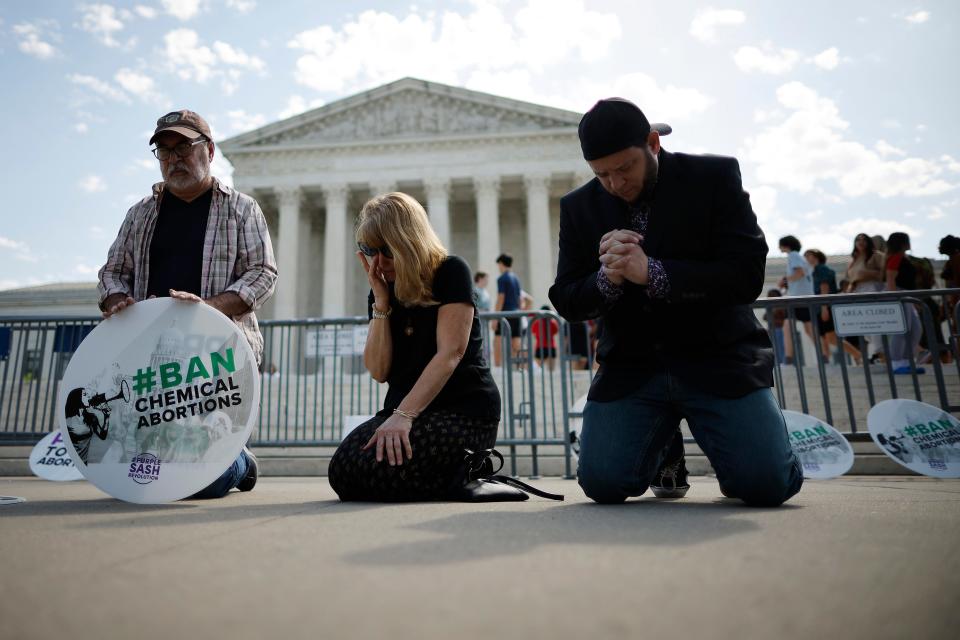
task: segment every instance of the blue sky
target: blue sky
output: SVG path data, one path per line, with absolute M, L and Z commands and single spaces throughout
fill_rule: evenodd
M 138 2 L 6 2 L 0 5 L 0 74 L 5 88 L 0 128 L 7 147 L 0 176 L 0 289 L 57 281 L 92 281 L 128 207 L 146 193 L 160 172 L 146 144 L 156 118 L 172 108 L 188 107 L 206 116 L 220 139 L 404 76 L 414 76 L 582 112 L 601 96 L 620 95 L 636 100 L 652 119 L 670 122 L 676 131 L 665 144 L 671 150 L 736 155 L 768 239 L 791 233 L 829 253 L 847 252 L 856 233 L 910 232 L 916 254 L 934 256 L 938 239 L 947 233 L 960 234 L 960 125 L 956 115 L 960 97 L 960 4 L 953 2 L 814 1 L 796 2 L 657 2 L 642 0 L 486 0 L 435 2 L 332 2 L 229 0 L 145 0 Z M 230 165 L 218 156 L 214 173 L 228 178 Z

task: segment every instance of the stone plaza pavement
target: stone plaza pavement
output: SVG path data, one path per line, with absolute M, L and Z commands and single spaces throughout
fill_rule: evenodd
M 120 503 L 85 483 L 54 484 L 31 478 L 0 478 L 0 495 L 23 496 L 27 503 L 0 507 L 0 639 L 129 638 L 143 639 L 244 638 L 378 639 L 749 638 L 956 638 L 960 627 L 960 482 L 912 478 L 849 477 L 806 484 L 802 493 L 780 509 L 752 509 L 721 497 L 715 479 L 697 476 L 686 499 L 675 502 L 643 498 L 615 507 L 590 504 L 573 481 L 550 478 L 534 482 L 546 490 L 565 493 L 568 501 L 476 505 L 444 503 L 389 505 L 339 504 L 324 478 L 269 478 L 248 494 L 233 493 L 223 500 L 147 506 Z

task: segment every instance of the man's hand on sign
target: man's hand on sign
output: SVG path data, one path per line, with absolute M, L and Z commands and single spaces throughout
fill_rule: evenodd
M 129 295 L 122 293 L 111 294 L 105 301 L 104 308 L 102 315 L 104 319 L 108 318 L 113 315 L 134 304 L 135 300 Z
M 205 302 L 201 297 L 189 292 L 181 291 L 169 289 L 170 297 L 178 300 L 192 302 Z

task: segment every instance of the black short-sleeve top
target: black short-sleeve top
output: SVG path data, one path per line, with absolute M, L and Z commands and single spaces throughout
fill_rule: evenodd
M 432 287 L 433 297 L 439 305 L 405 307 L 395 298 L 393 282 L 389 284 L 391 313 L 389 318 L 393 348 L 388 384 L 388 389 L 383 408 L 378 415 L 389 415 L 411 390 L 430 361 L 437 353 L 438 311 L 444 305 L 454 303 L 470 304 L 474 310 L 470 335 L 464 356 L 440 392 L 425 410 L 430 411 L 443 410 L 461 414 L 465 416 L 494 419 L 500 416 L 500 396 L 483 355 L 480 324 L 473 298 L 473 285 L 470 266 L 459 256 L 448 256 L 435 271 Z M 368 298 L 368 317 L 372 317 L 374 297 L 371 289 Z

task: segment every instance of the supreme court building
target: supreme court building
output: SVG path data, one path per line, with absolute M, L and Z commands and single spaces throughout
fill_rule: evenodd
M 235 188 L 258 199 L 268 221 L 280 273 L 276 291 L 261 315 L 266 318 L 340 317 L 365 314 L 368 285 L 355 254 L 354 225 L 362 204 L 371 196 L 400 189 L 422 202 L 438 235 L 450 252 L 464 258 L 474 269 L 490 273 L 490 292 L 496 298 L 496 258 L 502 251 L 514 256 L 514 270 L 538 306 L 548 303 L 547 293 L 555 274 L 559 220 L 559 197 L 593 177 L 580 152 L 577 130 L 580 114 L 441 84 L 406 78 L 225 140 L 218 145 L 234 167 Z

